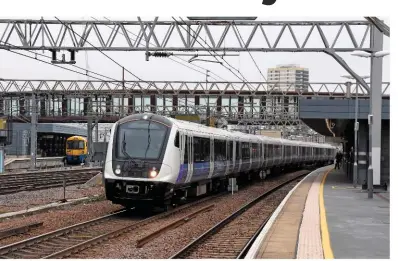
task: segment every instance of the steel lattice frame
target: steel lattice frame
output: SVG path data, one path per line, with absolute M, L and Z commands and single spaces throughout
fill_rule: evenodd
M 100 110 L 91 114 L 100 119 L 108 119 L 104 122 L 112 122 L 129 113 L 148 112 L 155 112 L 162 115 L 197 114 L 202 115 L 202 120 L 206 120 L 206 105 L 190 104 L 185 99 L 185 105 L 178 104 L 178 99 L 183 99 L 187 97 L 241 97 L 240 105 L 224 105 L 213 103 L 209 104 L 210 117 L 223 118 L 238 125 L 283 126 L 301 125 L 298 116 L 298 98 L 303 97 L 314 98 L 318 97 L 341 98 L 347 97 L 347 85 L 343 83 L 308 83 L 308 91 L 296 90 L 294 83 L 289 83 L 289 87 L 284 90 L 276 87 L 278 83 L 252 82 L 248 83 L 236 82 L 208 82 L 208 89 L 205 88 L 207 82 L 181 82 L 177 81 L 159 82 L 147 82 L 137 81 L 125 82 L 125 89 L 121 82 L 92 81 L 66 81 L 0 79 L 0 98 L 6 101 L 11 99 L 18 100 L 27 99 L 34 93 L 49 103 L 55 99 L 59 103 L 63 99 L 91 98 Z M 138 96 L 154 96 L 163 98 L 163 104 L 133 104 L 113 105 L 112 98 L 128 98 Z M 79 114 L 75 112 L 66 113 L 49 111 L 50 106 L 46 105 L 47 109 L 45 116 L 51 117 L 69 116 L 72 121 L 79 122 L 86 121 L 87 114 Z M 29 107 L 25 105 L 26 114 L 12 113 L 24 119 L 29 114 Z M 390 83 L 384 83 L 384 94 L 389 90 Z M 362 97 L 367 99 L 368 93 L 359 89 Z M 351 86 L 350 94 L 355 92 L 357 86 Z M 172 99 L 177 99 L 177 104 L 173 103 Z M 249 104 L 242 103 L 244 98 Z M 258 104 L 252 102 L 257 98 Z M 110 99 L 107 105 L 105 99 Z M 170 104 L 165 104 L 167 99 Z
M 347 89 L 347 83 L 330 82 L 328 83 L 317 82 L 309 83 L 304 85 L 301 82 L 297 84 L 302 86 L 299 90 L 294 82 L 214 82 L 194 81 L 125 81 L 123 86 L 123 81 L 97 81 L 75 80 L 39 80 L 5 79 L 0 79 L 0 96 L 18 95 L 36 93 L 42 93 L 50 95 L 74 95 L 77 97 L 87 97 L 91 95 L 144 94 L 183 95 L 231 95 L 254 96 L 278 96 L 301 97 L 345 97 L 348 91 L 351 95 L 356 92 L 357 85 L 353 84 L 351 88 Z M 384 82 L 382 92 L 384 96 L 389 96 L 390 82 Z M 364 97 L 368 97 L 368 92 L 359 86 L 358 93 Z M 278 86 L 285 86 L 283 89 Z
M 9 49 L 40 50 L 98 50 L 121 51 L 230 51 L 293 52 L 321 52 L 327 50 L 332 50 L 336 52 L 351 52 L 355 50 L 371 51 L 370 44 L 370 35 L 369 31 L 371 23 L 367 21 L 176 21 L 142 21 L 139 17 L 137 21 L 102 21 L 66 20 L 61 22 L 56 20 L 32 20 L 0 19 L 0 48 Z M 244 28 L 250 28 L 250 34 L 240 37 L 238 32 Z M 350 41 L 339 42 L 342 34 L 347 34 Z M 272 40 L 269 31 L 277 30 L 277 37 Z M 203 45 L 200 37 L 208 39 L 209 46 Z M 283 46 L 280 39 L 289 39 L 290 43 Z M 132 40 L 128 32 L 134 32 L 138 37 Z M 310 43 L 315 37 L 318 41 L 313 47 Z M 361 34 L 353 32 L 355 28 L 361 28 Z M 91 46 L 87 41 L 96 41 L 95 47 Z M 261 39 L 257 46 L 253 39 Z M 224 41 L 229 37 L 236 41 Z M 329 28 L 333 28 L 334 33 L 329 33 Z M 121 40 L 115 41 L 116 37 Z

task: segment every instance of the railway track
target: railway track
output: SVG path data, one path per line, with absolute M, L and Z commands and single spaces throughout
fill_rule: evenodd
M 269 189 L 260 196 L 249 202 L 229 216 L 215 225 L 171 257 L 171 259 L 177 259 L 192 258 L 196 259 L 209 258 L 217 258 L 240 259 L 244 257 L 249 249 L 264 226 L 265 226 L 273 212 L 286 195 L 296 183 L 294 181 L 308 174 L 308 173 L 299 175 L 281 183 Z
M 56 170 L 49 172 L 36 172 L 16 174 L 8 174 L 0 175 L 0 195 L 9 194 L 18 192 L 23 191 L 30 191 L 63 186 L 63 182 L 65 177 L 66 185 L 73 185 L 80 184 L 84 183 L 90 179 L 94 176 L 98 174 L 101 168 L 88 168 L 86 169 Z
M 129 217 L 129 211 L 125 209 L 112 214 L 74 225 L 18 242 L 0 248 L 0 259 L 17 259 L 56 258 L 64 258 L 79 252 L 101 242 L 106 241 L 139 228 L 152 222 L 165 217 L 170 216 L 176 213 L 213 199 L 217 196 L 208 197 L 186 204 L 171 211 L 158 214 L 148 218 L 136 218 Z M 207 210 L 214 206 L 209 206 L 198 211 L 194 215 Z

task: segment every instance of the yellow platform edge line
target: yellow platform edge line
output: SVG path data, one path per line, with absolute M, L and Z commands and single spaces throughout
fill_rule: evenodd
M 320 220 L 321 227 L 322 247 L 323 247 L 324 259 L 334 259 L 333 251 L 331 246 L 330 237 L 328 229 L 327 219 L 326 214 L 324 202 L 324 184 L 326 179 L 328 175 L 333 169 L 329 169 L 324 175 L 320 186 L 319 197 Z

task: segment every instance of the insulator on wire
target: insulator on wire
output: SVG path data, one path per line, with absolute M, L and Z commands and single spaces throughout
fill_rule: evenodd
M 58 60 L 57 59 L 56 51 L 54 50 L 50 51 L 52 52 L 52 60 L 54 61 Z
M 70 59 L 71 61 L 75 61 L 75 51 L 70 51 Z
M 164 52 L 155 52 L 151 55 L 155 57 L 166 57 L 170 56 L 170 53 Z

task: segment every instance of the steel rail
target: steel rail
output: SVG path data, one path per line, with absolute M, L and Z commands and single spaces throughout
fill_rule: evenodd
M 87 240 L 72 246 L 53 253 L 41 258 L 61 258 L 69 256 L 74 253 L 85 249 L 99 242 L 108 240 L 114 238 L 154 221 L 171 215 L 223 195 L 224 193 L 220 194 L 198 200 L 191 203 L 177 208 L 171 211 L 162 213 L 122 227 L 122 228 L 114 230 Z M 21 255 L 24 255 L 23 249 L 30 247 L 30 249 L 34 248 L 36 244 L 45 243 L 45 241 L 61 237 L 65 235 L 69 235 L 73 232 L 87 228 L 98 224 L 127 211 L 126 209 L 98 218 L 54 231 L 28 239 L 5 246 L 0 248 L 0 256 L 5 256 L 8 254 L 12 254 L 21 250 Z M 35 253 L 41 250 L 39 245 L 38 249 L 34 249 Z M 29 256 L 26 252 L 24 256 Z
M 194 240 L 174 255 L 169 258 L 172 259 L 181 259 L 192 250 L 203 242 L 210 236 L 217 233 L 220 230 L 238 217 L 259 202 L 265 197 L 268 196 L 286 185 L 303 176 L 308 175 L 309 171 L 307 173 L 301 174 L 273 187 L 262 194 L 253 200 L 249 202 L 229 216 L 224 219 L 201 235 Z M 237 257 L 241 258 L 242 257 L 254 241 L 256 239 L 252 237 L 259 235 L 258 234 L 259 229 L 251 238 Z M 265 224 L 263 223 L 261 227 Z

